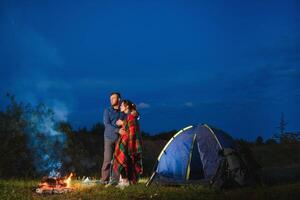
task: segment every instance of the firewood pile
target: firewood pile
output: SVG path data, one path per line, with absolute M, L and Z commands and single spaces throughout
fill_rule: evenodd
M 74 187 L 73 189 L 70 184 L 72 175 L 72 173 L 67 177 L 43 177 L 41 181 L 35 191 L 36 193 L 41 194 L 61 194 L 70 192 L 74 191 Z

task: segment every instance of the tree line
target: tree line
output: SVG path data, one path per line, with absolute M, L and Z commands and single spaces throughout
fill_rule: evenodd
M 104 125 L 101 123 L 97 123 L 88 129 L 86 127 L 74 129 L 69 122 L 60 121 L 56 122 L 53 118 L 54 114 L 52 110 L 47 107 L 43 104 L 39 104 L 35 106 L 21 102 L 17 102 L 13 95 L 8 94 L 5 98 L 9 101 L 0 111 L 0 140 L 2 143 L 0 146 L 0 178 L 37 177 L 44 176 L 47 170 L 41 169 L 41 163 L 45 162 L 50 169 L 57 167 L 61 173 L 75 172 L 79 176 L 100 176 L 100 170 L 103 157 L 103 141 Z M 243 140 L 238 140 L 238 142 L 251 146 L 256 145 L 279 144 L 284 143 L 294 143 L 300 140 L 299 134 L 291 133 L 281 133 L 277 138 L 275 137 L 264 141 L 262 137 L 258 137 L 255 142 L 250 142 Z M 143 139 L 155 143 L 156 140 L 169 140 L 178 130 L 172 130 L 168 132 L 162 132 L 152 136 L 146 132 L 142 132 Z

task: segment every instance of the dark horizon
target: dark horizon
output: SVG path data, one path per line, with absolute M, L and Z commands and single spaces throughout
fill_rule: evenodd
M 91 126 L 97 122 L 101 122 L 104 108 L 109 106 L 109 94 L 113 91 L 120 91 L 123 97 L 137 103 L 141 116 L 141 129 L 152 134 L 182 128 L 193 124 L 208 123 L 224 130 L 236 138 L 254 140 L 258 135 L 268 139 L 278 132 L 281 113 L 285 113 L 285 119 L 288 123 L 286 131 L 299 131 L 300 101 L 300 25 L 299 2 L 295 0 L 232 2 L 216 1 L 212 2 L 182 1 L 131 1 L 127 3 L 120 1 L 111 2 L 105 1 L 74 2 L 70 1 L 30 1 L 6 0 L 0 2 L 0 94 L 13 93 L 18 101 L 34 103 L 42 102 L 53 109 L 58 119 L 70 121 L 73 127 Z

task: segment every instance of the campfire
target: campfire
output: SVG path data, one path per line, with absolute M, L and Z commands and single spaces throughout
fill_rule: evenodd
M 71 192 L 75 189 L 71 187 L 71 179 L 73 175 L 73 173 L 71 173 L 71 174 L 65 177 L 43 177 L 40 184 L 39 183 L 37 190 L 36 188 L 36 193 L 41 194 L 59 194 Z

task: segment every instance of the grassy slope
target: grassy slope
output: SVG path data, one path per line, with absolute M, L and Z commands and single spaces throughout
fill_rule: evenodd
M 237 199 L 241 200 L 254 199 L 300 199 L 300 144 L 295 145 L 265 145 L 254 147 L 253 152 L 258 161 L 263 167 L 265 175 L 272 178 L 270 183 L 274 184 L 274 177 L 277 185 L 254 188 L 245 188 L 222 192 L 209 189 L 198 186 L 174 187 L 158 187 L 154 186 L 147 188 L 143 183 L 126 189 L 122 191 L 118 189 L 112 188 L 107 189 L 102 186 L 85 186 L 75 181 L 73 183 L 77 190 L 71 194 L 57 195 L 48 195 L 44 196 L 35 194 L 33 190 L 37 185 L 39 181 L 25 180 L 0 180 L 0 199 L 87 199 L 99 199 L 103 200 L 107 199 L 111 200 L 116 199 L 120 200 L 135 199 L 208 199 L 220 199 L 224 200 L 229 199 Z M 161 141 L 145 141 L 144 163 L 146 174 L 149 176 L 152 167 L 161 149 L 167 141 Z M 284 180 L 290 180 L 294 178 L 293 182 Z M 279 183 L 286 183 L 279 185 Z
M 260 164 L 263 168 L 263 179 L 266 184 L 272 183 L 271 184 L 277 183 L 275 184 L 296 181 L 300 181 L 300 143 L 295 144 L 287 144 L 263 145 L 252 148 L 255 157 Z
M 105 188 L 102 186 L 87 186 L 83 185 L 78 182 L 73 182 L 73 186 L 77 188 L 75 192 L 67 194 L 53 195 L 38 195 L 33 192 L 34 187 L 37 185 L 38 181 L 26 181 L 11 180 L 7 181 L 0 181 L 0 199 L 68 199 L 94 199 L 109 200 L 150 199 L 201 199 L 203 200 L 220 199 L 224 200 L 229 199 L 244 200 L 251 199 L 286 199 L 284 200 L 293 199 L 300 199 L 300 183 L 296 183 L 284 185 L 280 185 L 268 187 L 267 186 L 258 188 L 246 188 L 228 191 L 226 192 L 217 191 L 199 186 L 166 187 L 151 186 L 146 188 L 143 183 L 126 189 L 122 191 L 122 190 L 111 187 L 112 188 Z

